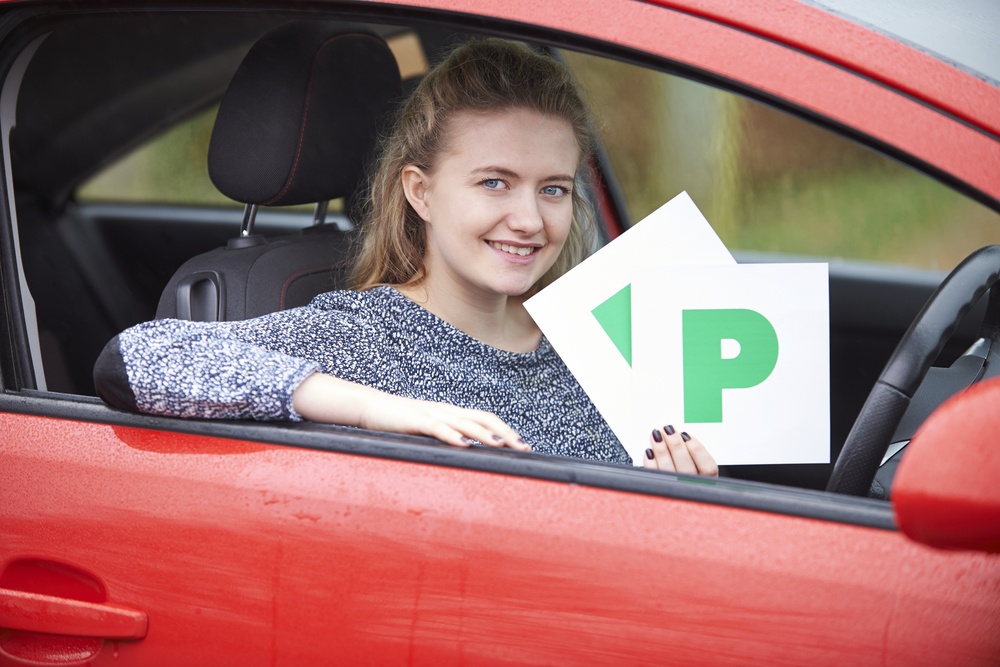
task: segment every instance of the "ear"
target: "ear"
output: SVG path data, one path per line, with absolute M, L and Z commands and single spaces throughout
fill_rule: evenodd
M 426 223 L 430 221 L 429 207 L 427 199 L 429 182 L 429 178 L 425 172 L 414 164 L 404 166 L 401 176 L 401 181 L 405 197 L 416 212 Z

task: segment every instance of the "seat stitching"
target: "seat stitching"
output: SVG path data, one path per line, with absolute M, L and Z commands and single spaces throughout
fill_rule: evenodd
M 267 206 L 281 199 L 293 183 L 301 153 L 306 125 L 315 70 L 320 55 L 325 48 L 332 42 L 342 38 L 362 36 L 380 42 L 370 35 L 363 35 L 353 34 L 351 35 L 339 35 L 324 42 L 314 56 L 308 84 L 306 101 L 301 124 L 300 136 L 292 171 L 289 177 L 285 187 L 276 197 L 266 202 L 261 203 L 260 205 Z

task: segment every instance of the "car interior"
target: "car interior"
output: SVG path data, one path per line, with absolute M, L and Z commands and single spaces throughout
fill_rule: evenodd
M 22 390 L 93 397 L 92 367 L 104 345 L 122 329 L 158 316 L 200 320 L 241 319 L 305 304 L 316 294 L 343 286 L 367 170 L 381 132 L 420 74 L 398 73 L 392 51 L 380 41 L 415 37 L 425 60 L 432 64 L 470 32 L 466 26 L 349 24 L 324 15 L 321 21 L 270 12 L 175 12 L 83 15 L 35 26 L 24 38 L 30 57 L 16 93 L 16 123 L 10 133 L 9 149 L 21 262 L 37 320 L 37 347 L 42 368 L 19 378 Z M 807 488 L 824 489 L 851 426 L 893 349 L 943 276 L 940 272 L 833 262 L 830 267 L 831 464 L 726 467 L 724 475 Z M 220 104 L 208 154 L 208 170 L 218 190 L 234 202 L 231 207 L 79 200 L 78 187 L 146 141 L 211 106 Z M 617 235 L 632 219 L 603 145 L 589 173 L 589 194 L 599 214 L 603 243 Z M 947 368 L 976 341 L 987 304 L 983 300 L 963 319 L 936 363 Z M 286 90 L 281 105 L 254 107 L 251 102 L 276 87 Z M 735 250 L 738 261 L 781 261 L 780 256 Z M 281 126 L 280 141 L 268 144 L 256 127 Z M 564 45 L 536 44 L 559 57 Z M 344 201 L 336 212 L 327 202 Z
M 326 223 L 323 205 L 316 209 L 313 226 L 269 243 L 263 234 L 254 234 L 252 228 L 259 205 L 315 204 L 344 197 L 349 202 L 364 185 L 364 168 L 384 118 L 403 93 L 393 52 L 371 31 L 342 23 L 299 21 L 284 24 L 256 42 L 244 58 L 227 89 L 214 126 L 207 166 L 214 182 L 222 193 L 246 205 L 239 237 L 228 240 L 226 247 L 192 258 L 176 272 L 160 298 L 156 316 L 206 321 L 246 319 L 275 311 L 307 304 L 315 295 L 343 287 L 348 255 L 348 233 Z M 260 99 L 277 100 L 281 104 L 258 104 Z M 259 131 L 263 127 L 281 130 L 269 133 Z

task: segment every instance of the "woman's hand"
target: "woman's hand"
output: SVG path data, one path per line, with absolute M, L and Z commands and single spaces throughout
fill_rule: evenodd
M 696 439 L 684 432 L 677 433 L 673 427 L 669 425 L 653 430 L 650 437 L 650 447 L 645 450 L 644 467 L 653 469 L 708 476 L 718 476 L 718 467 L 714 459 L 704 446 Z
M 400 433 L 427 435 L 454 446 L 469 447 L 474 439 L 485 445 L 529 451 L 530 447 L 517 433 L 492 413 L 467 409 L 444 403 L 405 398 L 320 373 L 314 373 L 299 385 L 293 395 L 293 408 L 302 416 L 310 421 L 355 426 L 369 429 Z

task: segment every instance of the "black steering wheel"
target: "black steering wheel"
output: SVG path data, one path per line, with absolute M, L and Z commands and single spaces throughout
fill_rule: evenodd
M 960 263 L 944 280 L 925 304 L 900 341 L 868 397 L 847 438 L 827 486 L 827 491 L 849 495 L 866 496 L 892 438 L 912 399 L 934 361 L 963 318 L 988 289 L 994 286 L 1000 276 L 1000 245 L 992 245 L 977 250 Z M 1000 345 L 1000 288 L 992 290 L 980 334 L 994 345 Z

